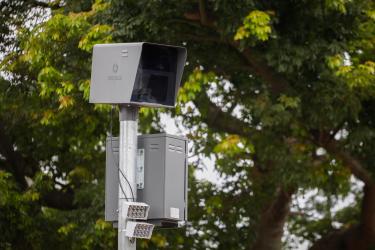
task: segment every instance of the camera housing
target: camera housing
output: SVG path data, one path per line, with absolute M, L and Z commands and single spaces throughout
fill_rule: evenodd
M 184 47 L 173 46 L 143 42 L 141 43 L 98 44 L 94 46 L 93 53 L 92 69 L 90 91 L 90 103 L 115 104 L 127 104 L 139 106 L 160 107 L 174 107 L 186 60 L 187 51 Z

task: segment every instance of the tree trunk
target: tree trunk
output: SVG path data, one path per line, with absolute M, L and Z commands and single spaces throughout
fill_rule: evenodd
M 328 235 L 317 241 L 310 249 L 311 250 L 368 250 L 375 247 L 375 184 L 366 184 L 364 188 L 364 196 L 362 206 L 361 220 L 359 225 L 353 226 L 347 229 L 341 230 Z
M 282 241 L 283 231 L 284 225 L 289 214 L 290 203 L 291 201 L 292 191 L 287 191 L 281 188 L 280 188 L 277 195 L 274 200 L 266 210 L 262 213 L 258 230 L 257 238 L 252 250 L 280 250 L 282 247 Z
M 362 181 L 365 185 L 363 189 L 364 195 L 362 203 L 361 215 L 359 224 L 330 234 L 317 241 L 309 250 L 339 250 L 343 249 L 348 250 L 367 250 L 375 248 L 375 182 L 370 174 L 360 161 L 353 157 L 350 153 L 340 149 L 334 142 L 332 142 L 325 146 L 329 152 L 339 158 L 355 177 Z

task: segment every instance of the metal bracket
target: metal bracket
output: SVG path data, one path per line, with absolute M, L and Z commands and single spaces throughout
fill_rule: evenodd
M 137 158 L 136 162 L 137 166 L 136 179 L 137 189 L 144 189 L 144 164 L 145 150 L 143 149 L 138 149 L 137 152 Z

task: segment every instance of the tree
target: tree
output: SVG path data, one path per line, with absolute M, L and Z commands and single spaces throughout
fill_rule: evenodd
M 23 2 L 16 19 L 3 26 L 9 31 L 19 29 L 15 36 L 2 36 L 3 41 L 8 41 L 4 48 L 14 45 L 14 49 L 7 52 L 2 68 L 7 73 L 1 81 L 0 134 L 0 191 L 3 198 L 0 203 L 3 237 L 4 247 L 22 248 L 27 245 L 44 249 L 53 242 L 59 242 L 62 248 L 114 248 L 116 232 L 102 220 L 103 198 L 103 144 L 111 107 L 99 105 L 93 106 L 87 103 L 92 45 L 96 43 L 143 41 L 182 44 L 188 48 L 188 64 L 176 111 L 142 109 L 141 128 L 144 133 L 163 129 L 158 124 L 159 112 L 170 112 L 190 130 L 189 139 L 193 141 L 196 158 L 191 167 L 190 196 L 190 227 L 172 232 L 158 232 L 150 242 L 140 242 L 141 248 L 194 249 L 281 249 L 283 245 L 292 248 L 297 244 L 288 239 L 283 241 L 282 236 L 293 235 L 309 241 L 312 249 L 368 249 L 375 245 L 375 189 L 373 171 L 374 126 L 373 122 L 375 70 L 374 55 L 374 3 L 368 0 L 284 1 L 143 1 L 101 1 L 56 1 L 49 3 L 34 1 Z M 192 168 L 199 166 L 201 156 L 215 156 L 215 168 L 227 180 L 219 187 L 206 182 L 195 182 Z M 23 18 L 33 16 L 30 6 L 38 10 L 48 9 L 51 13 L 47 20 L 28 28 Z M 294 201 L 311 190 L 318 190 L 321 200 L 308 199 L 306 208 L 299 209 Z M 355 202 L 332 213 L 333 205 L 350 194 L 354 194 Z M 355 190 L 351 175 L 363 184 L 363 190 Z M 12 8 L 10 3 L 4 3 L 7 11 Z M 48 224 L 49 232 L 42 230 Z M 46 242 L 47 235 L 53 236 Z M 21 234 L 21 240 L 15 240 Z
M 42 2 L 3 2 L 3 11 L 9 10 L 10 16 L 19 20 L 19 26 L 10 26 L 15 33 L 9 37 L 14 48 L 8 52 L 2 63 L 2 67 L 5 73 L 1 79 L 0 134 L 0 163 L 2 187 L 0 191 L 1 208 L 0 249 L 49 249 L 53 245 L 58 249 L 111 248 L 116 244 L 115 233 L 102 217 L 103 201 L 103 151 L 99 143 L 105 137 L 106 113 L 92 109 L 87 102 L 87 90 L 82 89 L 88 84 L 90 69 L 89 54 L 81 47 L 88 46 L 91 41 L 106 42 L 110 37 L 107 26 L 95 25 L 95 16 L 106 6 L 102 3 L 81 2 L 78 7 L 74 1 L 65 3 L 64 7 L 55 9 L 58 3 L 45 6 Z M 53 11 L 46 21 L 32 25 L 21 17 L 43 12 L 48 16 L 48 11 Z M 12 4 L 25 6 L 25 8 L 13 9 Z M 87 35 L 78 48 L 78 43 L 83 35 Z M 68 13 L 74 10 L 80 14 Z

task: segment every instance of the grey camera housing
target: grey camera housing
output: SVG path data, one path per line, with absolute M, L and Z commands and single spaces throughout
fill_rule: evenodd
M 90 103 L 113 104 L 127 104 L 139 106 L 160 107 L 174 107 L 186 60 L 187 51 L 184 47 L 173 46 L 141 42 L 143 43 L 127 43 L 105 44 L 98 44 L 94 46 L 93 53 L 90 90 Z
M 150 207 L 147 221 L 163 228 L 169 228 L 178 227 L 180 222 L 187 222 L 187 179 L 188 175 L 187 168 L 187 142 L 186 138 L 165 134 L 138 135 L 138 152 L 142 152 L 143 158 L 141 163 L 137 161 L 137 175 L 139 175 L 139 166 L 143 166 L 144 172 L 142 178 L 137 177 L 137 181 L 143 179 L 143 185 L 138 185 L 137 194 L 137 201 L 147 203 Z M 118 193 L 119 189 L 118 184 L 119 175 L 118 164 L 119 157 L 118 150 L 118 137 L 108 137 L 106 143 L 106 166 L 105 189 L 105 220 L 116 223 L 118 219 Z

